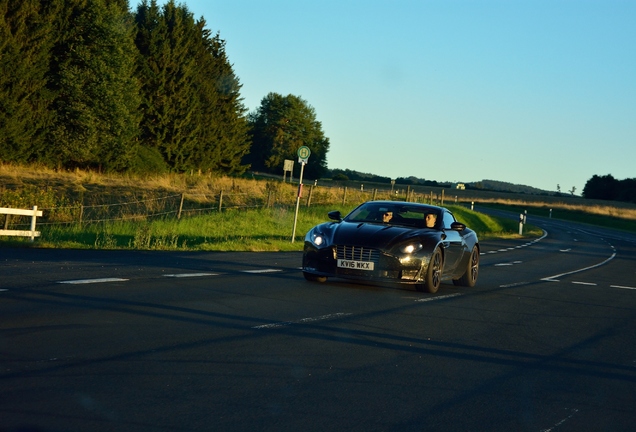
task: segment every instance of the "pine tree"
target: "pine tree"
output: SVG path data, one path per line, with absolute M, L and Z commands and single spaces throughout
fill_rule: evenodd
M 58 37 L 53 50 L 54 55 L 50 71 L 50 86 L 56 95 L 53 107 L 57 118 L 50 132 L 51 150 L 47 156 L 49 161 L 58 166 L 98 167 L 107 170 L 123 170 L 129 165 L 136 152 L 135 141 L 138 131 L 139 86 L 134 76 L 136 52 L 133 42 L 133 26 L 127 10 L 122 10 L 119 4 L 102 0 L 66 0 L 63 8 L 58 15 Z
M 161 12 L 155 0 L 150 2 L 144 1 L 138 6 L 136 20 L 138 30 L 136 41 L 140 54 L 138 74 L 142 83 L 142 142 L 146 147 L 159 150 L 170 167 L 178 172 L 196 168 L 193 158 L 193 153 L 197 143 L 196 138 L 200 126 L 197 122 L 195 113 L 200 107 L 194 79 L 196 64 L 194 54 L 195 28 L 193 16 L 185 6 L 176 6 L 173 0 L 166 3 Z
M 38 153 L 42 152 L 45 145 L 45 130 L 52 117 L 48 108 L 51 101 L 51 96 L 46 87 L 46 80 L 51 42 L 50 33 L 52 29 L 48 17 L 48 10 L 42 7 L 39 0 L 0 0 L 0 160 L 23 163 L 36 160 Z
M 230 174 L 242 174 L 248 167 L 242 164 L 243 157 L 248 153 L 251 142 L 248 132 L 248 126 L 245 114 L 247 110 L 242 103 L 240 92 L 241 86 L 238 79 L 235 75 L 225 53 L 225 43 L 218 34 L 214 38 L 210 36 L 211 32 L 205 27 L 205 21 L 202 19 L 197 22 L 200 43 L 197 53 L 197 67 L 196 82 L 200 99 L 200 108 L 198 112 L 198 120 L 201 124 L 196 151 L 196 161 L 200 169 L 208 170 Z

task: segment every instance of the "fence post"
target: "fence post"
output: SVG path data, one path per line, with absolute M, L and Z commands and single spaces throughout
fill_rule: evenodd
M 345 205 L 346 201 L 347 193 L 347 187 L 344 187 L 344 191 L 343 196 L 342 205 Z
M 310 187 L 308 195 L 306 207 L 310 207 L 311 203 L 312 196 L 314 187 L 314 185 L 310 185 Z
M 272 189 L 268 190 L 267 204 L 266 206 L 268 209 L 271 208 L 272 190 L 270 190 Z
M 83 214 L 84 208 L 83 204 L 80 204 L 79 224 L 80 229 L 81 228 L 83 223 Z
M 372 200 L 375 201 L 377 197 L 377 194 L 378 190 L 379 189 L 375 188 L 374 187 Z
M 219 196 L 219 204 L 218 208 L 219 214 L 222 210 L 223 194 L 223 190 L 221 190 Z
M 36 223 L 37 213 L 37 206 L 33 206 L 33 213 L 31 221 L 31 241 L 33 242 L 35 238 Z
M 445 205 L 444 204 L 444 189 L 442 189 L 441 194 L 441 206 Z
M 177 218 L 179 221 L 181 217 L 184 200 L 184 193 L 182 193 L 181 196 L 179 207 L 177 215 Z
M 8 230 L 8 228 L 10 220 L 10 215 L 8 214 L 5 215 L 4 230 Z M 7 208 L 11 208 L 10 206 Z

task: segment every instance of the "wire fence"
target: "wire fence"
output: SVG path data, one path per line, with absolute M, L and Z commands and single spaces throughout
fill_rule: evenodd
M 350 184 L 304 185 L 274 181 L 253 189 L 231 183 L 226 190 L 218 189 L 205 193 L 189 191 L 179 193 L 117 188 L 110 186 L 77 194 L 61 193 L 56 190 L 35 192 L 31 191 L 22 196 L 7 189 L 0 189 L 0 207 L 27 208 L 37 205 L 44 215 L 37 220 L 38 226 L 67 225 L 85 226 L 91 224 L 121 221 L 144 221 L 162 218 L 172 218 L 179 219 L 231 210 L 242 210 L 276 208 L 292 208 L 297 202 L 302 206 L 333 206 L 335 210 L 345 205 L 361 203 L 370 200 L 399 200 L 440 205 L 465 204 L 470 207 L 476 202 L 483 203 L 493 202 L 534 206 L 571 206 L 588 207 L 597 203 L 582 199 L 525 195 L 500 193 L 480 190 L 462 190 L 438 187 L 412 187 L 407 185 L 384 187 L 380 184 Z M 0 228 L 19 230 L 30 225 L 29 217 L 0 214 Z M 618 213 L 614 216 L 635 219 L 631 214 L 636 212 L 630 204 L 631 209 L 616 209 L 622 213 L 631 212 L 626 216 Z M 626 206 L 620 203 L 611 203 L 619 207 Z M 598 213 L 607 213 L 603 206 Z
M 359 203 L 369 200 L 401 200 L 439 204 L 443 204 L 444 193 L 426 193 L 416 192 L 410 188 L 395 190 L 373 188 L 365 190 L 363 185 L 359 188 L 306 185 L 301 186 L 289 184 L 284 184 L 279 186 L 270 188 L 261 193 L 255 192 L 219 191 L 213 194 L 193 193 L 188 192 L 127 199 L 121 202 L 113 202 L 101 204 L 85 203 L 88 199 L 64 205 L 45 207 L 37 207 L 43 211 L 43 216 L 38 219 L 38 225 L 76 225 L 82 226 L 90 224 L 123 221 L 145 221 L 160 218 L 184 218 L 234 209 L 241 210 L 287 207 L 293 207 L 297 202 L 304 207 L 332 205 L 336 206 Z M 17 229 L 30 223 L 26 218 L 6 215 L 4 222 L 5 229 Z

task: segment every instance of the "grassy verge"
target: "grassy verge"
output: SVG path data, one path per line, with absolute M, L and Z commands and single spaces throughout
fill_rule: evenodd
M 326 212 L 337 209 L 345 214 L 356 205 L 343 206 L 316 206 L 300 208 L 294 242 L 291 241 L 295 208 L 283 208 L 240 210 L 230 210 L 176 220 L 172 218 L 148 221 L 116 221 L 89 225 L 81 227 L 77 224 L 42 226 L 42 236 L 32 245 L 36 247 L 55 248 L 201 251 L 302 251 L 304 234 L 312 227 L 328 220 Z M 516 238 L 518 227 L 516 221 L 496 218 L 461 207 L 450 206 L 458 219 L 476 231 L 480 239 L 499 238 Z M 526 236 L 533 237 L 541 234 L 541 229 L 527 226 Z M 1 244 L 30 245 L 29 240 L 13 240 Z
M 550 214 L 550 207 L 546 206 L 540 207 L 524 207 L 517 205 L 480 204 L 487 207 L 510 211 L 520 214 L 527 210 L 530 216 L 534 215 L 544 217 L 551 217 L 554 219 L 564 220 L 615 229 L 629 232 L 636 233 L 636 221 L 632 219 L 621 217 L 620 209 L 613 213 L 606 210 L 605 214 L 592 213 L 588 211 L 555 207 Z

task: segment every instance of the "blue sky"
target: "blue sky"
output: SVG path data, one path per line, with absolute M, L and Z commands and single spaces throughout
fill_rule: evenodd
M 497 1 L 439 0 L 183 0 L 196 18 L 203 17 L 211 30 L 226 40 L 226 52 L 241 83 L 245 106 L 252 112 L 269 92 L 300 96 L 313 106 L 331 145 L 327 160 L 329 168 L 350 169 L 394 178 L 413 176 L 430 180 L 468 182 L 488 179 L 523 184 L 543 189 L 581 192 L 587 180 L 596 175 L 612 174 L 616 179 L 636 178 L 636 0 L 501 0 Z

